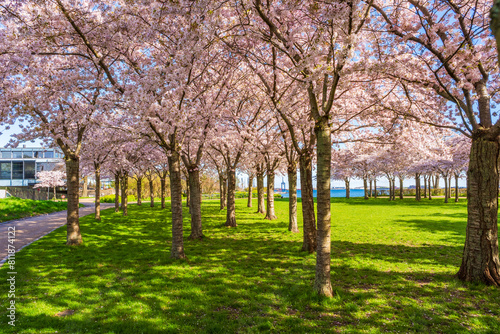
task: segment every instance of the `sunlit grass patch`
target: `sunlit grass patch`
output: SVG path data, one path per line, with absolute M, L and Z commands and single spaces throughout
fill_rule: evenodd
M 301 252 L 302 235 L 287 232 L 288 204 L 286 200 L 276 200 L 277 221 L 268 221 L 253 208 L 247 208 L 245 199 L 237 201 L 237 229 L 224 228 L 225 211 L 218 211 L 218 200 L 203 200 L 203 223 L 206 239 L 193 241 L 186 239 L 190 232 L 189 215 L 185 209 L 185 251 L 189 259 L 182 261 L 170 259 L 171 230 L 169 210 L 157 207 L 130 205 L 128 218 L 109 210 L 103 211 L 102 222 L 97 222 L 90 216 L 80 219 L 85 244 L 80 247 L 64 246 L 65 228 L 60 228 L 17 254 L 17 320 L 15 329 L 5 325 L 6 293 L 2 293 L 0 309 L 0 331 L 22 333 L 180 333 L 295 333 L 352 332 L 371 333 L 397 331 L 401 332 L 500 333 L 499 307 L 500 293 L 498 288 L 463 284 L 453 277 L 460 264 L 465 232 L 466 211 L 465 202 L 443 204 L 441 200 L 416 202 L 412 199 L 401 201 L 350 199 L 334 199 L 332 206 L 332 281 L 335 296 L 330 299 L 319 298 L 311 292 L 314 278 L 315 255 Z M 5 267 L 0 270 L 0 278 L 8 275 Z M 1 292 L 8 287 L 2 278 Z

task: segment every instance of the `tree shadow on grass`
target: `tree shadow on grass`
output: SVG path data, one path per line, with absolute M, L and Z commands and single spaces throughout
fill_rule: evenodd
M 315 263 L 315 255 L 300 252 L 301 238 L 285 234 L 279 222 L 251 222 L 247 220 L 248 213 L 242 212 L 239 218 L 247 223 L 240 228 L 223 230 L 217 226 L 225 215 L 217 214 L 211 206 L 204 207 L 204 226 L 209 238 L 201 242 L 184 240 L 188 261 L 170 260 L 170 210 L 130 207 L 129 218 L 107 211 L 100 223 L 89 218 L 81 219 L 85 243 L 84 247 L 66 247 L 60 241 L 64 239 L 65 231 L 61 229 L 27 248 L 19 255 L 19 291 L 23 291 L 18 312 L 19 322 L 15 330 L 29 333 L 38 331 L 76 333 L 256 333 L 267 332 L 308 333 L 315 332 L 397 330 L 405 332 L 465 332 L 470 329 L 499 328 L 498 314 L 488 314 L 485 309 L 493 310 L 500 295 L 497 290 L 481 288 L 471 293 L 449 275 L 418 270 L 406 270 L 397 267 L 401 263 L 421 265 L 455 266 L 456 254 L 462 247 L 434 245 L 417 247 L 341 241 L 332 241 L 332 281 L 335 297 L 329 300 L 317 297 L 312 291 Z M 377 261 L 394 264 L 391 271 L 376 268 Z M 475 327 L 465 328 L 472 323 L 461 319 L 474 313 Z M 74 314 L 64 317 L 54 315 L 65 310 L 75 310 Z M 0 316 L 5 317 L 5 301 L 1 301 Z M 189 233 L 189 216 L 185 215 L 186 237 Z

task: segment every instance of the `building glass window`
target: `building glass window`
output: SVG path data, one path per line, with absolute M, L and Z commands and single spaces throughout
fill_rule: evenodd
M 11 178 L 11 162 L 9 161 L 7 162 L 0 162 L 0 180 L 10 180 Z
M 12 158 L 10 149 L 9 151 L 2 151 L 1 154 L 1 158 L 7 159 L 11 159 Z
M 13 161 L 12 164 L 12 179 L 22 180 L 23 178 L 23 162 L 21 161 Z
M 54 152 L 52 151 L 46 151 L 45 154 L 45 158 L 54 158 Z
M 23 151 L 23 158 L 33 158 L 33 152 L 31 151 Z
M 34 179 L 35 177 L 35 161 L 25 161 L 24 164 L 24 178 L 27 179 Z
M 43 151 L 34 151 L 34 158 L 43 158 Z
M 23 157 L 22 155 L 22 151 L 13 151 L 12 154 L 13 154 L 13 158 L 18 159 Z

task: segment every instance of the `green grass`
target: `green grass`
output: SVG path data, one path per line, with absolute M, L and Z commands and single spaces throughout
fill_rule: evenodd
M 225 211 L 219 212 L 218 201 L 203 201 L 204 232 L 207 237 L 204 241 L 185 240 L 186 261 L 170 260 L 171 230 L 169 212 L 158 207 L 129 205 L 129 218 L 106 209 L 100 223 L 88 216 L 80 219 L 85 245 L 76 248 L 65 246 L 65 227 L 59 229 L 24 249 L 16 257 L 17 320 L 15 328 L 8 328 L 6 314 L 7 300 L 6 265 L 0 271 L 0 332 L 11 333 L 243 333 L 378 333 L 383 332 L 460 333 L 500 333 L 499 288 L 465 284 L 454 278 L 460 264 L 465 232 L 466 210 L 465 201 L 444 205 L 441 200 L 416 202 L 411 199 L 393 202 L 387 200 L 335 199 L 332 206 L 332 279 L 334 298 L 324 300 L 311 292 L 314 278 L 315 255 L 301 253 L 302 234 L 292 234 L 287 231 L 287 200 L 276 200 L 276 209 L 279 220 L 267 221 L 252 208 L 245 208 L 246 200 L 237 200 L 237 229 L 224 228 Z M 189 235 L 189 215 L 185 212 L 185 237 Z
M 0 199 L 0 222 L 3 222 L 15 219 L 34 216 L 53 212 L 58 211 L 66 210 L 67 206 L 67 202 L 41 201 L 37 201 L 26 199 L 21 199 L 13 197 L 4 199 Z

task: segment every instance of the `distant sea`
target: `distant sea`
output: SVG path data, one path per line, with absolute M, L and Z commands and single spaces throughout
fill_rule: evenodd
M 331 197 L 346 197 L 346 190 L 344 189 L 332 189 L 331 192 Z M 363 197 L 364 195 L 364 190 L 362 189 L 351 189 L 350 192 L 350 197 Z M 301 190 L 297 190 L 297 197 L 301 198 Z M 282 195 L 285 199 L 289 197 L 289 193 L 288 192 Z M 313 197 L 317 197 L 317 191 L 313 189 Z

